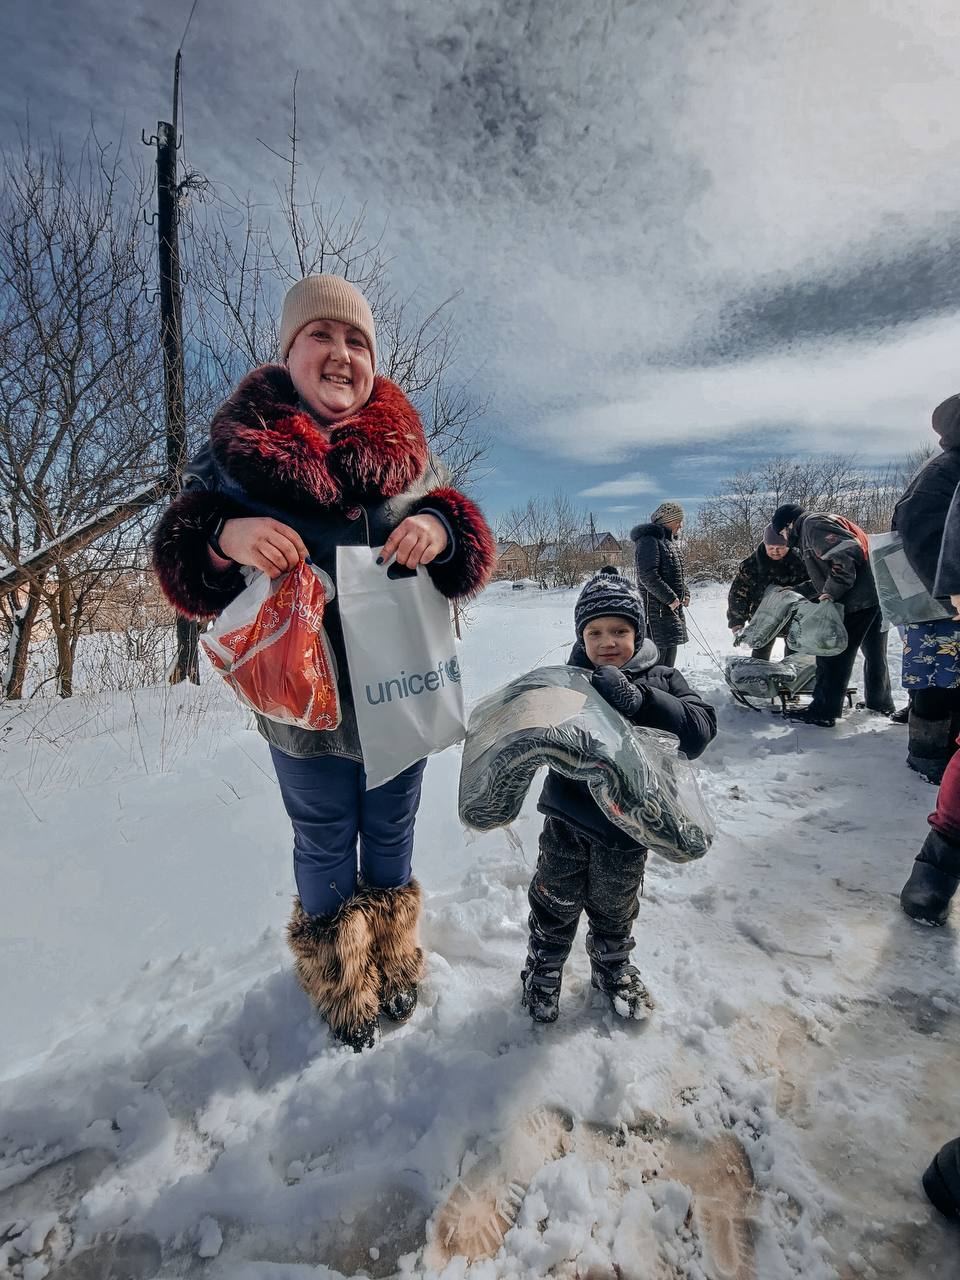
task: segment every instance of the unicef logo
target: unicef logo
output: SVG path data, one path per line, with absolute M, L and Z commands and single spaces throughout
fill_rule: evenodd
M 461 681 L 461 671 L 458 658 L 455 656 L 444 663 L 444 666 L 447 677 L 451 682 L 459 684 Z

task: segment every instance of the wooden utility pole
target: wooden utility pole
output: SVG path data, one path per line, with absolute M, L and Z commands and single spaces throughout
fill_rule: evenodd
M 181 53 L 178 49 L 175 61 L 172 123 L 159 121 L 157 128 L 157 218 L 162 350 L 163 354 L 167 451 L 167 480 L 171 494 L 178 489 L 186 459 L 185 368 L 184 364 L 181 275 L 178 229 L 179 219 L 179 187 L 177 175 L 177 126 Z M 197 623 L 178 616 L 176 625 L 177 653 L 167 675 L 171 684 L 187 680 L 199 684 L 198 639 Z

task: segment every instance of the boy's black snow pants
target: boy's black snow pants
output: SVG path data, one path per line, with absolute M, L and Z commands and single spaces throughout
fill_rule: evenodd
M 575 937 L 581 912 L 586 911 L 592 933 L 600 939 L 615 941 L 629 938 L 639 907 L 638 891 L 641 886 L 647 851 L 638 844 L 627 850 L 611 850 L 557 817 L 547 816 L 540 836 L 538 864 L 529 891 L 531 937 L 539 958 L 561 967 L 568 955 Z

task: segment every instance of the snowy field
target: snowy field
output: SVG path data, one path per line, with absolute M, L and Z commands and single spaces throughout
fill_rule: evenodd
M 428 765 L 414 866 L 427 894 L 423 931 L 430 969 L 416 1017 L 362 1056 L 335 1045 L 298 988 L 282 935 L 293 887 L 288 828 L 263 743 L 218 683 L 0 707 L 3 780 L 0 1027 L 0 1274 L 31 1280 L 135 1280 L 146 1276 L 262 1280 L 328 1280 L 332 1276 L 553 1277 L 641 1280 L 906 1280 L 960 1275 L 960 1232 L 934 1216 L 918 1180 L 935 1148 L 959 1131 L 960 1006 L 955 928 L 923 930 L 900 913 L 896 896 L 922 839 L 935 790 L 904 768 L 905 730 L 856 710 L 832 733 L 735 706 L 707 649 L 695 638 L 681 653 L 680 667 L 719 706 L 720 734 L 699 767 L 720 831 L 704 861 L 681 867 L 651 857 L 633 954 L 658 1006 L 647 1024 L 623 1024 L 591 992 L 581 934 L 566 972 L 559 1023 L 535 1028 L 517 1001 L 529 883 L 540 823 L 531 800 L 511 831 L 468 835 L 456 820 L 457 751 Z M 526 668 L 565 659 L 575 592 L 516 593 L 497 585 L 473 609 L 461 656 L 471 700 Z M 691 615 L 714 649 L 727 651 L 721 588 L 697 590 Z

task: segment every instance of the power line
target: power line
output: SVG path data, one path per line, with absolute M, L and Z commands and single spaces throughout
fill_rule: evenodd
M 182 49 L 186 39 L 198 2 L 198 0 L 193 0 L 193 2 L 181 40 L 180 40 L 178 48 Z

